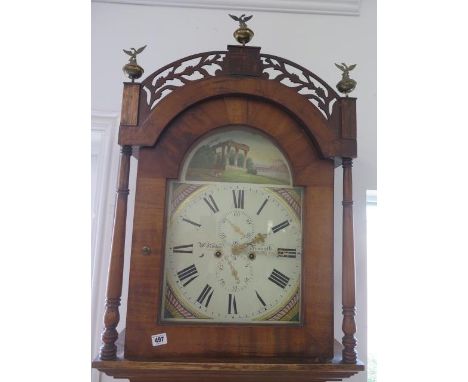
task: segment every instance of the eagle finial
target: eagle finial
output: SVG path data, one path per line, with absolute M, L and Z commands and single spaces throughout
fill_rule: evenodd
M 146 45 L 144 45 L 144 46 L 137 49 L 133 48 L 130 48 L 130 50 L 127 50 L 123 49 L 123 52 L 130 56 L 129 61 L 131 63 L 135 63 L 136 65 L 136 56 L 142 52 L 146 47 Z
M 137 49 L 131 47 L 130 50 L 123 49 L 123 52 L 130 56 L 129 58 L 129 62 L 122 68 L 124 72 L 133 82 L 137 79 L 141 77 L 145 70 L 137 64 L 136 56 L 142 52 L 146 47 L 145 45 Z
M 339 91 L 347 96 L 348 98 L 348 94 L 352 92 L 355 89 L 357 82 L 349 77 L 349 72 L 355 68 L 357 64 L 348 65 L 344 63 L 339 64 L 335 63 L 335 66 L 343 72 L 341 81 L 338 82 L 336 86 Z
M 239 28 L 233 33 L 234 37 L 237 41 L 243 45 L 247 43 L 253 38 L 254 34 L 252 30 L 248 28 L 247 23 L 253 16 L 254 15 L 247 16 L 243 13 L 240 17 L 233 15 L 229 14 L 229 15 L 233 20 L 238 22 L 239 24 Z

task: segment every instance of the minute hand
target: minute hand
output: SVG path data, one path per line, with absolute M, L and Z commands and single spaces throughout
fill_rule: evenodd
M 234 231 L 243 236 L 245 236 L 244 232 L 236 225 L 230 221 L 230 220 L 226 218 L 226 220 L 231 226 L 234 230 Z
M 267 234 L 264 234 L 258 233 L 252 240 L 246 243 L 241 244 L 232 246 L 232 250 L 233 254 L 237 255 L 243 251 L 249 246 L 260 243 L 264 243 L 266 238 Z

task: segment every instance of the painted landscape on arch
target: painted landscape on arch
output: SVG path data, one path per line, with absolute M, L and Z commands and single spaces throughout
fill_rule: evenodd
M 287 160 L 281 152 L 269 138 L 253 129 L 239 126 L 239 127 L 224 129 L 202 140 L 192 151 L 189 155 L 186 166 L 182 175 L 182 180 L 232 182 L 283 185 L 293 185 Z

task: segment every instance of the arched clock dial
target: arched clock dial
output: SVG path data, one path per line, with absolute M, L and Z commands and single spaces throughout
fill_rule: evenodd
M 279 323 L 299 323 L 299 301 L 301 278 L 302 232 L 301 211 L 301 188 L 278 188 L 249 184 L 218 183 L 206 184 L 195 184 L 172 182 L 170 189 L 169 212 L 166 240 L 163 320 L 176 321 L 193 320 L 240 323 L 258 323 L 262 322 Z

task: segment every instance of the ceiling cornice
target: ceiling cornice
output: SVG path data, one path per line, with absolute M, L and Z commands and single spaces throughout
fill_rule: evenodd
M 165 0 L 91 0 L 97 3 L 113 3 L 139 5 L 154 6 L 181 7 L 201 8 L 212 9 L 223 9 L 231 11 L 263 11 L 272 12 L 295 13 L 324 14 L 358 16 L 360 11 L 360 0 L 261 0 Z

